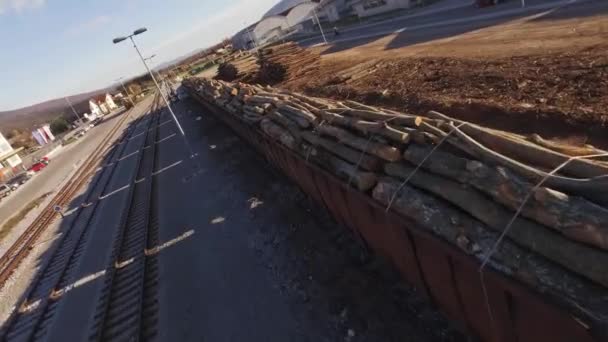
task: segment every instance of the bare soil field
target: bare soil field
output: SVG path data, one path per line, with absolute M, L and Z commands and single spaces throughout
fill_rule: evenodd
M 284 82 L 281 86 L 311 94 L 341 99 L 354 99 L 371 104 L 387 106 L 409 113 L 423 114 L 430 110 L 439 110 L 449 115 L 495 128 L 522 133 L 539 133 L 545 137 L 577 144 L 593 144 L 604 148 L 608 147 L 608 137 L 605 133 L 608 122 L 608 21 L 608 3 L 603 0 L 571 6 L 552 12 L 516 20 L 454 36 L 411 45 L 395 43 L 401 39 L 408 39 L 402 34 L 390 35 L 366 44 L 352 47 L 324 47 L 322 65 L 319 72 L 304 78 Z M 335 76 L 354 73 L 351 78 Z M 356 65 L 364 66 L 358 71 Z

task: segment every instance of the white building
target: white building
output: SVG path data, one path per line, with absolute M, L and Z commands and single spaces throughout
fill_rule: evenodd
M 14 168 L 22 164 L 22 160 L 18 155 L 19 150 L 13 149 L 7 139 L 0 133 L 0 171 L 7 169 L 10 171 Z
M 97 96 L 89 101 L 89 107 L 92 115 L 98 116 L 102 116 L 111 113 L 115 109 L 119 108 L 118 107 L 110 94 L 101 95 Z
M 405 9 L 409 8 L 413 5 L 414 1 L 408 0 L 355 0 L 350 3 L 352 7 L 356 13 L 360 18 L 379 14 L 394 10 Z

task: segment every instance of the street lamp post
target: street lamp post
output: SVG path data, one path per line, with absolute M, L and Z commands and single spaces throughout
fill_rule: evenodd
M 166 80 L 163 78 L 159 71 L 156 71 L 156 76 L 157 76 L 161 86 L 161 88 L 168 88 Z M 154 54 L 146 58 L 143 59 L 146 61 L 152 61 L 152 59 L 156 57 L 156 54 Z M 154 72 L 153 70 L 152 72 Z
M 141 60 L 154 83 L 161 96 L 171 115 L 177 126 L 180 133 L 184 139 L 191 155 L 191 157 L 194 157 L 194 154 L 186 138 L 185 133 L 174 112 L 168 100 L 157 82 L 156 78 L 152 72 L 138 47 L 135 42 L 133 38 L 135 36 L 143 33 L 148 30 L 145 28 L 140 28 L 127 37 L 120 37 L 113 39 L 113 43 L 117 44 L 125 40 L 130 39 Z
M 82 122 L 82 120 L 69 99 L 70 98 L 66 96 L 64 98 L 77 118 L 79 122 Z
M 116 81 L 120 82 L 121 85 L 128 99 L 134 107 L 135 105 L 134 101 L 132 100 L 130 95 L 122 80 L 123 80 L 124 77 L 122 77 L 116 80 Z

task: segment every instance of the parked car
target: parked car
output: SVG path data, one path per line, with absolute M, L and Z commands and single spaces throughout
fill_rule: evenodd
M 26 183 L 32 176 L 32 174 L 28 172 L 22 172 L 16 176 L 11 179 L 8 183 L 8 184 L 13 192 L 14 191 L 22 185 Z
M 9 196 L 12 191 L 10 187 L 11 186 L 9 186 L 5 184 L 0 184 L 0 199 L 4 198 L 8 196 Z
M 28 171 L 32 171 L 36 173 L 39 172 L 47 166 L 47 164 L 41 161 L 39 161 L 31 166 Z

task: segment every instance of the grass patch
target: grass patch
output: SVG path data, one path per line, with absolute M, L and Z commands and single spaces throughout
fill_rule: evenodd
M 26 217 L 28 213 L 38 207 L 51 193 L 49 192 L 32 201 L 22 209 L 15 215 L 5 222 L 0 229 L 0 240 L 5 238 L 11 231 L 15 227 Z

